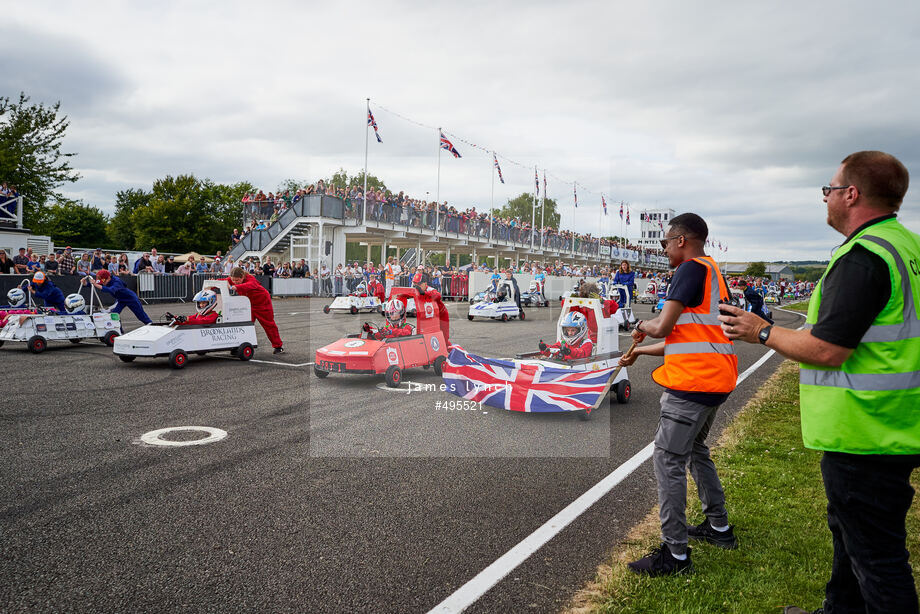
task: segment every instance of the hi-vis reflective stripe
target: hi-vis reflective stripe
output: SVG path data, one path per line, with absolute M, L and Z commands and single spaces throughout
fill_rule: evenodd
M 731 343 L 721 344 L 717 344 L 706 342 L 687 342 L 685 343 L 674 343 L 666 344 L 664 352 L 666 355 L 675 354 L 694 354 L 709 353 L 726 354 L 730 355 L 735 353 Z
M 913 338 L 920 338 L 920 321 L 917 316 L 913 294 L 906 265 L 900 255 L 891 243 L 879 237 L 871 235 L 865 235 L 861 238 L 875 243 L 882 247 L 892 255 L 898 269 L 901 279 L 901 288 L 904 304 L 902 323 L 887 325 L 874 325 L 870 327 L 861 339 L 859 343 L 886 342 L 893 342 Z M 806 323 L 803 328 L 811 329 L 814 325 Z
M 841 388 L 859 391 L 875 391 L 904 390 L 920 388 L 920 371 L 897 373 L 854 374 L 835 370 L 827 371 L 800 369 L 800 384 Z
M 675 325 L 690 324 L 713 325 L 721 325 L 721 322 L 718 320 L 718 316 L 708 313 L 686 313 L 681 313 Z

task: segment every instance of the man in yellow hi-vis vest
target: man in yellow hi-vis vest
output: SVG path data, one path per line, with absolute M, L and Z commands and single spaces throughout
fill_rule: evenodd
M 828 502 L 827 515 L 834 546 L 832 573 L 826 588 L 824 609 L 828 614 L 844 612 L 892 612 L 918 614 L 918 601 L 906 547 L 905 518 L 914 496 L 909 477 L 920 461 L 920 237 L 903 226 L 896 218 L 909 184 L 908 170 L 893 156 L 879 151 L 862 151 L 846 157 L 823 192 L 828 224 L 847 238 L 835 252 L 810 301 L 805 327 L 799 331 L 770 326 L 754 314 L 731 309 L 733 316 L 720 316 L 727 337 L 763 344 L 800 363 L 800 392 L 803 441 L 806 447 L 824 451 L 821 467 Z M 785 612 L 799 614 L 807 611 L 790 605 Z

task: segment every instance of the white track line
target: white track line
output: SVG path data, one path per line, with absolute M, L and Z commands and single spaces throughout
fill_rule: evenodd
M 570 504 L 439 604 L 430 610 L 428 614 L 454 614 L 462 612 L 476 601 L 509 573 L 523 562 L 638 468 L 653 455 L 654 441 L 650 443 Z M 750 367 L 738 376 L 736 385 L 742 383 L 777 352 L 771 349 Z

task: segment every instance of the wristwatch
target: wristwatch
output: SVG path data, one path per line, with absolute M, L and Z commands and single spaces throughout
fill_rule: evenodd
M 762 345 L 766 343 L 771 333 L 772 325 L 768 325 L 759 331 L 758 336 L 759 341 Z
M 643 322 L 643 320 L 639 320 L 636 324 L 634 328 L 636 330 L 640 332 L 643 332 L 640 327 Z

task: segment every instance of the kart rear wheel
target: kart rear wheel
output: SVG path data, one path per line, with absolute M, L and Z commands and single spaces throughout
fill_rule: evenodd
M 350 308 L 350 313 L 353 315 L 358 313 L 358 309 L 353 304 Z
M 115 338 L 119 336 L 119 333 L 115 331 L 109 331 L 105 333 L 102 339 L 103 342 L 107 347 L 113 347 Z
M 0 347 L 2 347 L 4 343 L 4 341 L 0 340 Z
M 134 361 L 136 357 L 135 356 L 125 355 L 119 355 L 118 357 L 122 362 L 129 363 Z
M 443 365 L 446 360 L 445 356 L 438 356 L 435 360 L 433 364 L 434 371 L 437 376 L 441 376 L 443 372 Z
M 579 411 L 578 414 L 579 419 L 583 421 L 587 421 L 591 419 L 592 413 L 592 408 L 587 409 Z
M 519 317 L 522 321 L 526 319 L 526 315 L 523 309 L 521 311 L 520 309 Z
M 624 404 L 629 402 L 631 395 L 631 385 L 629 380 L 624 379 L 616 384 L 616 394 L 618 403 Z
M 177 349 L 171 352 L 169 356 L 169 362 L 173 369 L 182 369 L 186 365 L 188 358 L 187 354 L 183 350 Z
M 72 344 L 76 344 L 80 343 L 81 340 L 79 339 L 69 339 L 69 340 Z
M 474 316 L 472 315 L 468 315 L 468 319 L 469 321 L 473 321 L 474 320 Z
M 37 354 L 43 352 L 46 348 L 46 341 L 42 336 L 35 335 L 28 340 L 27 344 L 28 348 L 32 353 Z
M 315 375 L 315 376 L 321 379 L 326 378 L 329 374 L 330 373 L 326 371 L 319 368 L 315 365 L 314 364 L 313 371 Z
M 398 388 L 402 380 L 402 376 L 401 371 L 398 367 L 394 365 L 389 367 L 385 373 L 385 381 L 387 386 L 391 388 Z
M 242 361 L 247 361 L 251 359 L 254 353 L 254 350 L 252 345 L 248 343 L 244 343 L 236 349 L 236 356 Z
M 328 314 L 330 311 L 330 307 L 329 305 L 325 305 L 323 308 L 323 312 L 324 314 Z
M 508 320 L 508 316 L 505 312 L 505 314 L 502 314 L 501 319 L 503 322 L 507 322 Z

